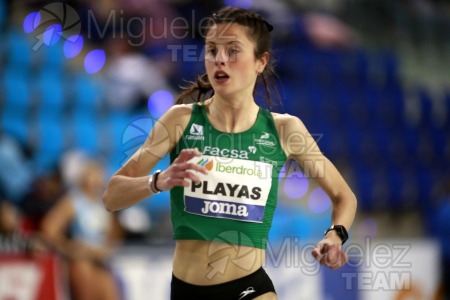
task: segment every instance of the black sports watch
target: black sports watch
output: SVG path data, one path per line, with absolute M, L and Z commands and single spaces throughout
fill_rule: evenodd
M 339 236 L 342 241 L 342 245 L 347 241 L 348 237 L 348 233 L 346 229 L 343 225 L 333 225 L 325 231 L 324 235 L 326 235 L 329 231 L 334 230 L 335 230 L 338 236 Z

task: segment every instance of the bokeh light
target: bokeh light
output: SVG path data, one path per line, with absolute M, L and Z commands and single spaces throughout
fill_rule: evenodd
M 149 111 L 152 116 L 158 118 L 162 116 L 174 103 L 174 98 L 172 94 L 168 91 L 164 90 L 158 90 L 151 94 L 151 95 L 148 100 L 148 109 Z
M 84 67 L 87 73 L 89 74 L 93 74 L 99 72 L 103 67 L 106 61 L 106 56 L 104 50 L 98 49 L 89 52 L 86 56 L 84 62 Z
M 323 188 L 318 187 L 311 192 L 308 201 L 308 205 L 311 211 L 315 213 L 321 213 L 325 212 L 329 209 L 331 205 L 331 201 L 327 194 L 321 189 Z
M 285 180 L 283 186 L 284 192 L 285 194 L 289 199 L 294 200 L 298 199 L 304 196 L 307 192 L 309 188 L 309 181 L 304 175 L 304 174 L 299 171 L 293 171 Z
M 227 6 L 231 6 L 236 7 L 245 8 L 247 9 L 251 7 L 253 3 L 253 0 L 225 0 L 226 7 Z
M 141 207 L 137 206 L 134 206 L 127 209 L 120 215 L 119 219 L 124 228 L 131 232 L 136 233 L 145 232 L 151 225 L 151 219 L 149 214 Z
M 43 34 L 43 41 L 47 46 L 51 46 L 55 44 L 60 40 L 62 32 L 62 28 L 61 24 L 53 24 L 48 27 Z
M 34 31 L 40 23 L 41 17 L 39 12 L 31 12 L 24 18 L 23 25 L 23 29 L 26 34 L 30 33 Z
M 80 35 L 73 35 L 66 40 L 63 48 L 65 57 L 68 58 L 72 58 L 78 55 L 81 51 L 83 47 L 84 43 L 83 37 Z

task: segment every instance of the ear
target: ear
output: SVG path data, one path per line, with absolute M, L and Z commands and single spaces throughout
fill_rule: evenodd
M 270 56 L 271 55 L 267 52 L 265 52 L 261 57 L 257 59 L 257 70 L 256 68 L 257 73 L 262 73 L 269 60 Z

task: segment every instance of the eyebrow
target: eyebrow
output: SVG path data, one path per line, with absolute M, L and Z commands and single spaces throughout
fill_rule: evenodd
M 237 40 L 232 40 L 234 41 L 230 41 L 226 43 L 224 43 L 225 44 L 229 45 L 230 44 L 237 43 L 243 46 L 245 45 L 241 42 Z M 218 43 L 215 42 L 211 41 L 206 41 L 206 44 L 209 45 L 217 45 Z M 222 44 L 222 43 L 220 43 L 218 44 Z

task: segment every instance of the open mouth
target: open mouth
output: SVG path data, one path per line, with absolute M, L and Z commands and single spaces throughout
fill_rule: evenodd
M 221 83 L 222 83 L 229 79 L 229 76 L 226 72 L 222 71 L 216 71 L 214 75 L 214 78 L 216 82 Z

